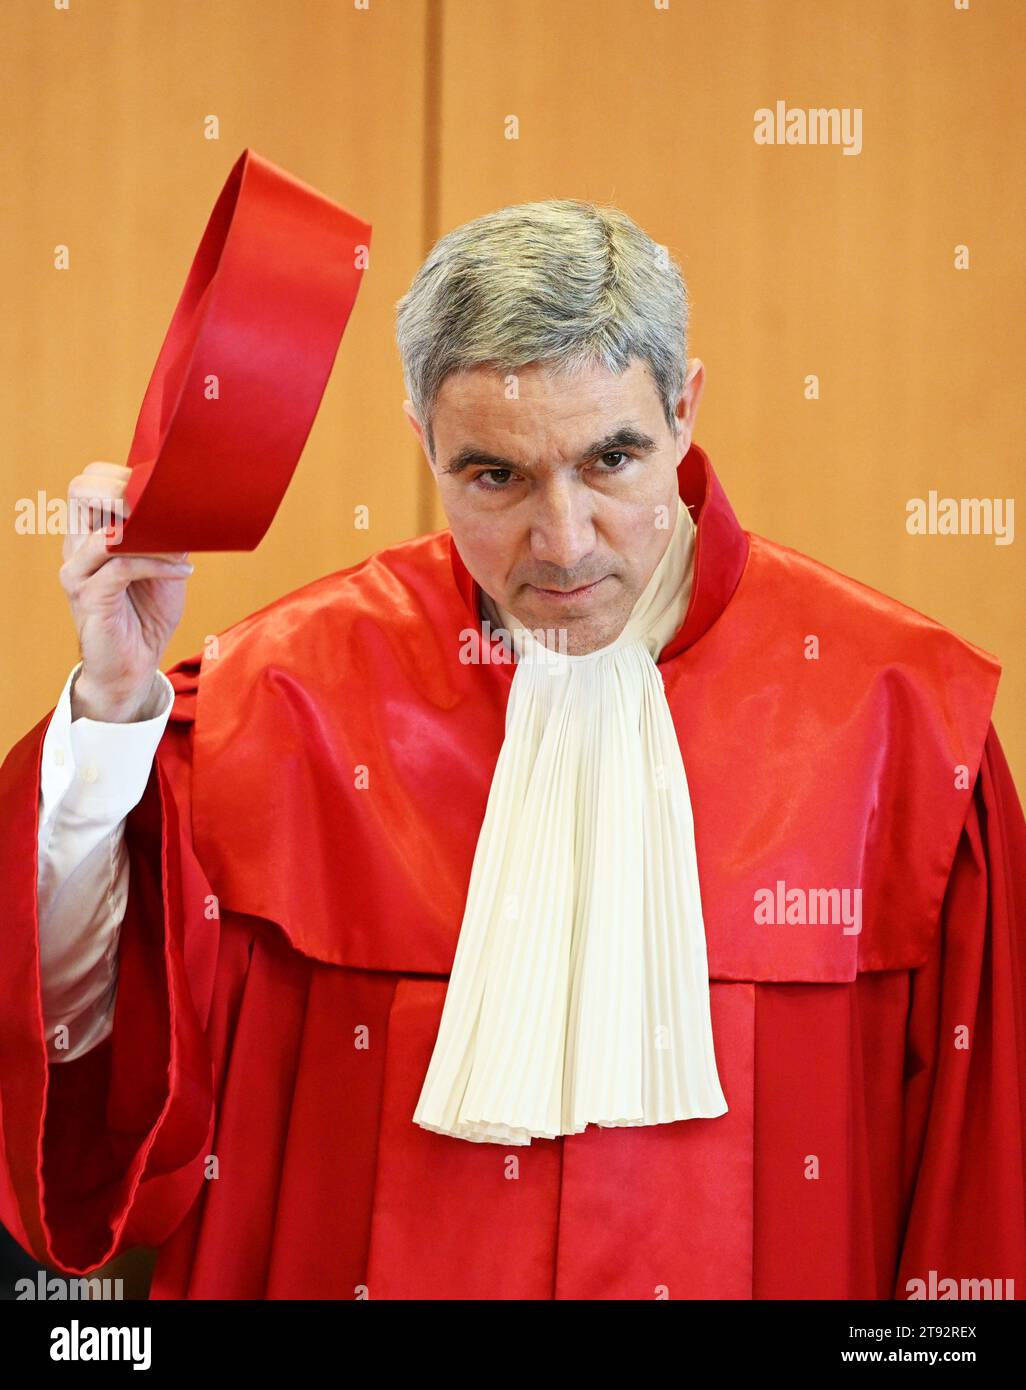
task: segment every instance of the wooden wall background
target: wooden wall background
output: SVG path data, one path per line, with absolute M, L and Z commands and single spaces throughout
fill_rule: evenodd
M 254 555 L 200 556 L 185 619 L 167 659 L 193 652 L 204 637 L 289 589 L 444 521 L 401 410 L 402 382 L 392 333 L 393 309 L 433 239 L 451 226 L 508 202 L 570 195 L 618 203 L 680 258 L 694 299 L 692 346 L 710 373 L 698 431 L 745 525 L 807 552 L 935 617 L 1005 661 L 996 721 L 1021 788 L 1026 787 L 1026 566 L 1022 542 L 998 547 L 990 537 L 908 537 L 904 504 L 915 495 L 1014 497 L 1022 479 L 1023 258 L 1026 8 L 1012 0 L 668 0 L 429 0 L 123 0 L 3 0 L 0 218 L 3 525 L 0 529 L 4 748 L 51 707 L 77 652 L 58 577 L 60 538 L 15 535 L 14 502 L 41 489 L 55 496 L 88 460 L 125 457 L 143 390 L 212 201 L 239 152 L 248 144 L 374 222 L 373 261 L 299 472 L 271 533 Z M 752 113 L 780 98 L 790 106 L 863 108 L 863 153 L 849 158 L 836 147 L 756 147 Z M 371 531 L 353 530 L 356 504 L 370 506 Z M 804 399 L 805 374 L 820 376 L 821 400 Z M 57 243 L 70 246 L 70 270 L 52 268 Z M 971 269 L 954 269 L 954 247 L 969 246 Z M 218 116 L 220 140 L 204 139 L 206 116 Z M 504 139 L 504 119 L 519 117 L 519 140 Z

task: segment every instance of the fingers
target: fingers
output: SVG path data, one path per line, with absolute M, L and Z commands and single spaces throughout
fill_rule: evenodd
M 116 477 L 120 477 L 126 481 L 131 475 L 132 469 L 128 466 L 106 461 L 98 461 L 87 464 L 82 474 L 95 474 L 108 473 Z
M 80 538 L 80 544 L 68 555 L 60 571 L 61 584 L 69 595 L 75 596 L 83 584 L 105 569 L 114 566 L 108 576 L 114 589 L 126 587 L 134 578 L 182 578 L 193 572 L 186 552 L 176 552 L 153 555 L 142 555 L 118 552 L 112 555 L 107 549 L 107 536 L 104 530 L 96 530 Z M 118 563 L 123 560 L 138 560 L 141 564 L 135 566 L 129 574 L 127 567 Z M 151 562 L 145 574 L 140 566 L 144 562 Z
M 82 545 L 85 537 L 91 532 L 103 527 L 122 524 L 129 511 L 124 501 L 124 496 L 132 470 L 126 466 L 107 462 L 92 462 L 69 483 L 68 493 L 70 521 L 62 553 L 66 562 Z
M 186 579 L 193 571 L 192 563 L 147 555 L 116 555 L 107 560 L 88 581 L 91 592 L 118 594 L 135 581 L 147 579 Z
M 93 573 L 86 575 L 69 571 L 69 566 L 63 566 L 60 572 L 61 583 L 73 605 L 86 594 L 99 597 L 121 593 L 134 581 L 149 579 L 186 579 L 195 569 L 190 563 L 151 556 L 118 556 L 111 557 Z
M 110 501 L 123 497 L 133 470 L 126 467 L 114 464 L 93 463 L 86 466 L 82 473 L 72 479 L 68 491 L 69 499 Z
M 90 576 L 112 560 L 118 558 L 130 558 L 141 557 L 139 552 L 122 551 L 110 552 L 107 548 L 107 535 L 105 531 L 97 530 L 88 535 L 79 551 L 72 560 L 76 570 L 86 576 Z M 150 555 L 142 555 L 141 558 L 150 558 L 172 563 L 184 562 L 188 560 L 188 552 L 163 552 Z

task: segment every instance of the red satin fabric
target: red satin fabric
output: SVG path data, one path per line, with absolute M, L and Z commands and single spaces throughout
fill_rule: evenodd
M 259 543 L 280 505 L 311 428 L 362 279 L 358 248 L 369 248 L 371 226 L 248 148 L 236 161 L 210 215 L 143 399 L 128 459 L 132 472 L 125 498 L 130 515 L 108 547 L 136 552 L 250 550 Z M 211 396 L 209 384 L 216 379 L 217 395 Z
M 511 1151 L 424 1132 L 411 1119 L 438 1025 L 480 820 L 499 747 L 511 668 L 459 662 L 460 634 L 472 626 L 473 585 L 445 532 L 400 545 L 286 598 L 224 635 L 217 659 L 183 664 L 173 675 L 179 698 L 145 800 L 131 818 L 132 886 L 113 1039 L 83 1059 L 47 1069 L 40 1031 L 32 865 L 42 723 L 12 752 L 0 781 L 9 826 L 0 867 L 12 916 L 0 948 L 0 1082 L 8 1189 L 2 1218 L 26 1247 L 64 1269 L 87 1270 L 133 1242 L 161 1244 L 153 1297 L 585 1299 L 905 1297 L 911 1277 L 1026 1278 L 1026 823 L 989 717 L 999 669 L 993 659 L 916 613 L 783 547 L 741 530 L 703 452 L 693 449 L 680 467 L 681 494 L 696 508 L 700 549 L 690 613 L 660 662 L 691 786 L 708 939 L 714 1043 L 729 1112 L 717 1119 L 582 1134 Z M 755 925 L 752 893 L 781 879 L 791 887 L 863 887 L 862 933 L 811 925 Z M 803 656 L 808 635 L 820 636 L 818 663 Z M 969 1025 L 969 1050 L 951 1044 L 958 1025 Z M 203 1177 L 205 1155 L 217 1155 L 218 1177 Z

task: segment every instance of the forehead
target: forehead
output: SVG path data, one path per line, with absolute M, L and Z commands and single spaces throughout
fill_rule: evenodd
M 471 442 L 490 447 L 503 443 L 507 453 L 518 444 L 557 444 L 570 449 L 601 434 L 606 426 L 629 419 L 651 430 L 662 416 L 661 401 L 646 363 L 634 359 L 625 371 L 616 373 L 601 365 L 589 365 L 570 372 L 542 363 L 533 363 L 511 372 L 485 365 L 471 368 L 447 376 L 439 390 L 433 415 L 433 430 L 439 450 L 451 451 Z

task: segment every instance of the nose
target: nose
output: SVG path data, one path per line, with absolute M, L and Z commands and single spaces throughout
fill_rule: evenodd
M 566 479 L 555 479 L 539 492 L 531 522 L 531 553 L 535 560 L 563 571 L 575 572 L 595 548 L 595 534 L 592 501 L 585 490 Z

